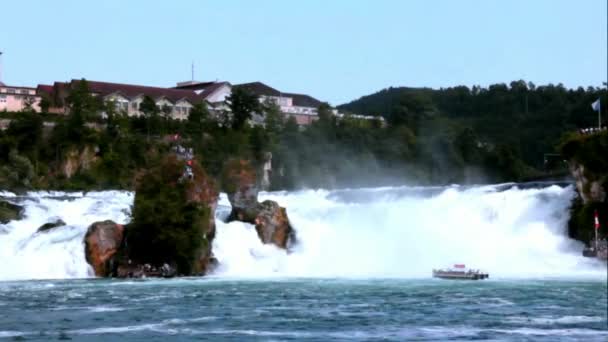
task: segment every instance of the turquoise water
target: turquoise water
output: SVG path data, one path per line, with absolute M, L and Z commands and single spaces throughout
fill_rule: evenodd
M 475 340 L 608 341 L 607 302 L 607 283 L 603 280 L 491 280 L 474 282 L 431 279 L 419 280 L 387 279 L 362 280 L 350 279 L 271 279 L 259 280 L 212 278 L 189 278 L 185 279 L 129 281 L 100 280 L 36 281 L 0 282 L 0 340 L 48 341 L 53 340 L 103 341 L 112 340 L 137 341 L 201 341 L 241 341 L 245 340 L 274 341 L 303 340 L 307 341 L 430 340 Z

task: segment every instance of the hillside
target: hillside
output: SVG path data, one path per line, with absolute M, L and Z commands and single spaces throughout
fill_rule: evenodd
M 562 84 L 537 86 L 520 80 L 505 84 L 495 84 L 485 88 L 476 86 L 472 87 L 460 86 L 435 90 L 427 88 L 390 87 L 337 107 L 342 111 L 359 114 L 384 116 L 391 124 L 404 123 L 413 128 L 417 135 L 432 135 L 448 130 L 470 128 L 480 143 L 490 146 L 507 145 L 528 165 L 539 169 L 543 168 L 544 154 L 556 152 L 555 147 L 563 134 L 581 128 L 597 126 L 597 114 L 589 105 L 600 96 L 603 102 L 608 104 L 606 90 L 591 87 L 587 88 L 567 89 Z M 608 117 L 604 105 L 603 116 Z

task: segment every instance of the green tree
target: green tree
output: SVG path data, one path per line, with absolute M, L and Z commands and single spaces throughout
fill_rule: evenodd
M 194 137 L 202 138 L 202 134 L 204 133 L 205 125 L 209 118 L 209 112 L 205 103 L 201 102 L 194 105 L 190 110 L 187 120 L 186 125 L 186 129 L 188 133 Z
M 103 107 L 101 99 L 94 97 L 90 92 L 88 82 L 84 79 L 73 83 L 69 94 L 66 99 L 66 103 L 69 111 L 66 127 L 66 139 L 71 142 L 76 143 L 81 143 L 87 130 L 84 126 L 85 122 L 95 117 Z
M 159 116 L 160 111 L 154 100 L 149 96 L 145 95 L 142 101 L 139 106 L 139 110 L 143 113 L 146 119 L 147 137 L 148 142 L 150 139 L 150 133 L 152 125 L 156 126 L 155 124 Z
M 242 128 L 251 117 L 252 113 L 261 112 L 261 107 L 257 96 L 242 88 L 238 87 L 232 89 L 232 94 L 226 99 L 230 107 L 232 115 L 232 128 L 237 130 Z
M 284 120 L 283 114 L 280 110 L 279 106 L 274 103 L 270 103 L 265 106 L 264 113 L 265 111 L 264 120 L 264 126 L 267 136 L 269 147 L 270 145 L 272 149 L 279 142 L 279 138 L 283 129 L 284 124 Z

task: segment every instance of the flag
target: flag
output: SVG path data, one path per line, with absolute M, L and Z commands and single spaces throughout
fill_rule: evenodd
M 591 104 L 591 107 L 594 109 L 592 110 L 599 111 L 600 109 L 600 99 L 597 99 L 596 101 Z
M 597 209 L 594 213 L 595 228 L 597 231 L 600 227 L 600 225 L 597 211 Z

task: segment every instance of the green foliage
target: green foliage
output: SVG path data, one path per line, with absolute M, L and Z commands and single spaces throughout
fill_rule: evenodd
M 261 107 L 257 96 L 240 87 L 232 88 L 232 94 L 227 98 L 232 114 L 232 128 L 236 130 L 241 129 L 251 117 L 252 113 L 259 112 Z
M 485 88 L 477 86 L 470 88 L 463 86 L 434 90 L 426 88 L 389 88 L 338 107 L 342 110 L 360 114 L 384 116 L 391 125 L 406 125 L 417 135 L 423 132 L 425 122 L 437 117 L 445 118 L 448 124 L 472 129 L 480 143 L 496 146 L 501 145 L 510 146 L 516 157 L 529 167 L 543 168 L 543 154 L 555 152 L 555 147 L 563 133 L 577 129 L 597 126 L 597 113 L 592 110 L 590 104 L 600 97 L 602 103 L 608 103 L 608 95 L 605 88 L 567 89 L 562 84 L 539 86 L 519 80 L 506 84 L 495 84 Z
M 13 120 L 12 120 L 7 130 L 6 135 L 12 137 L 10 146 L 15 148 L 22 153 L 34 157 L 35 153 L 35 148 L 40 144 L 42 140 L 43 122 L 40 116 L 34 113 L 23 113 Z
M 127 228 L 127 245 L 130 256 L 140 263 L 149 263 L 155 265 L 176 262 L 180 274 L 192 274 L 199 251 L 206 244 L 205 238 L 201 232 L 201 225 L 209 222 L 209 209 L 205 206 L 187 201 L 186 191 L 187 181 L 179 182 L 178 179 L 182 176 L 185 164 L 174 157 L 168 157 L 157 166 L 145 173 L 138 183 L 132 213 L 132 221 Z
M 188 117 L 186 124 L 186 129 L 188 134 L 193 137 L 201 137 L 204 131 L 210 116 L 208 109 L 204 103 L 198 103 L 193 106 L 190 111 Z
M 560 153 L 568 159 L 570 159 L 584 165 L 587 172 L 598 174 L 606 173 L 608 169 L 608 159 L 606 156 L 606 151 L 608 151 L 608 131 L 604 131 L 600 133 L 590 135 L 572 134 L 565 136 L 559 146 Z
M 132 118 L 110 106 L 101 106 L 100 99 L 89 94 L 86 81 L 76 82 L 66 102 L 69 106 L 69 115 L 18 113 L 0 113 L 1 117 L 13 120 L 8 130 L 0 133 L 0 165 L 8 166 L 11 150 L 29 160 L 35 171 L 29 185 L 59 189 L 90 188 L 133 189 L 135 176 L 140 171 L 154 167 L 169 148 L 162 136 L 177 133 L 197 152 L 196 158 L 212 176 L 220 177 L 224 162 L 231 158 L 248 159 L 260 164 L 266 152 L 272 152 L 271 188 L 368 186 L 404 183 L 437 184 L 471 182 L 496 182 L 524 180 L 539 174 L 545 153 L 555 152 L 554 147 L 565 132 L 596 124 L 596 115 L 588 105 L 599 97 L 607 104 L 606 92 L 594 88 L 569 90 L 560 85 L 537 86 L 520 81 L 483 87 L 457 87 L 438 90 L 406 88 L 390 88 L 340 107 L 361 114 L 383 115 L 387 121 L 360 119 L 353 115 L 337 118 L 326 103 L 318 108 L 318 119 L 312 125 L 299 127 L 293 116 L 282 113 L 277 105 L 271 102 L 260 105 L 257 98 L 243 90 L 236 90 L 228 101 L 235 115 L 210 114 L 203 103 L 193 106 L 187 121 L 179 121 L 161 117 L 161 111 L 151 97 L 145 97 L 139 108 L 145 115 Z M 88 146 L 96 150 L 96 162 L 70 179 L 64 179 L 60 171 L 67 152 Z M 577 137 L 561 147 L 565 155 L 578 150 L 577 144 L 590 144 L 595 147 L 581 151 L 598 151 L 606 146 L 605 138 L 591 141 Z M 576 156 L 593 170 L 604 170 L 607 166 L 600 153 L 576 152 Z M 2 186 L 24 186 L 11 167 L 5 167 Z M 253 112 L 265 114 L 264 125 L 251 127 L 245 124 Z M 97 118 L 101 109 L 108 117 L 102 122 Z M 42 121 L 56 123 L 54 128 L 42 125 Z M 100 127 L 90 128 L 93 122 L 102 123 Z M 480 177 L 470 177 L 470 170 Z
M 35 173 L 33 165 L 27 157 L 19 155 L 16 149 L 10 151 L 8 158 L 8 163 L 0 167 L 0 184 L 4 184 L 9 189 L 16 191 L 20 191 L 30 189 L 35 176 Z
M 158 131 L 161 125 L 160 120 L 160 115 L 159 117 L 160 110 L 153 99 L 149 96 L 145 95 L 143 99 L 139 106 L 139 110 L 143 113 L 146 121 L 147 139 L 150 140 L 150 135 L 151 131 Z

